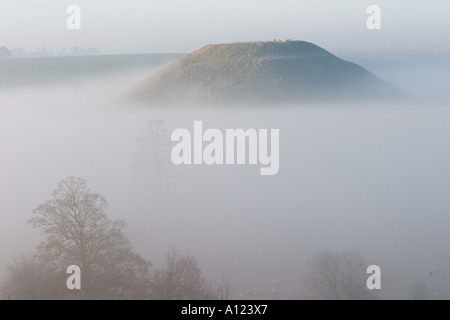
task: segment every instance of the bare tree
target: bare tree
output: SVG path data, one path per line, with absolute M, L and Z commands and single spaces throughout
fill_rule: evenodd
M 168 130 L 162 128 L 165 120 L 159 119 L 151 120 L 146 123 L 141 136 L 137 140 L 138 145 L 136 151 L 136 162 L 138 174 L 145 179 L 151 177 L 155 178 L 158 186 L 161 187 L 163 182 L 163 175 L 170 162 L 170 136 Z
M 306 280 L 310 294 L 315 299 L 355 300 L 368 299 L 373 299 L 373 296 L 366 286 L 367 277 L 366 270 L 368 265 L 362 255 L 356 252 L 345 251 L 337 253 L 333 253 L 328 251 L 324 251 L 314 256 L 310 264 L 311 271 L 309 276 Z
M 224 276 L 221 281 L 216 288 L 215 292 L 211 295 L 213 296 L 215 300 L 231 300 L 233 296 L 233 291 L 232 291 L 229 279 Z
M 153 273 L 151 281 L 151 286 L 152 298 L 160 300 L 188 300 L 211 299 L 214 297 L 211 289 L 203 275 L 196 259 L 187 253 L 182 255 L 177 253 L 176 249 L 171 249 L 166 254 L 164 265 Z
M 145 298 L 148 287 L 150 262 L 143 259 L 140 255 L 133 252 L 128 240 L 122 232 L 126 224 L 122 221 L 112 221 L 106 216 L 107 201 L 102 195 L 91 192 L 88 188 L 84 179 L 69 177 L 59 183 L 58 187 L 53 194 L 53 199 L 47 201 L 40 205 L 33 211 L 35 217 L 30 220 L 33 226 L 40 229 L 48 237 L 38 246 L 38 257 L 44 261 L 53 263 L 56 267 L 64 270 L 70 265 L 77 265 L 81 268 L 83 296 L 88 299 L 132 299 Z

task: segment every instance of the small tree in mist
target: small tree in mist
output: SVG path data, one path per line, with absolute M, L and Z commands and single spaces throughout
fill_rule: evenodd
M 162 267 L 154 271 L 151 280 L 151 295 L 153 299 L 162 300 L 189 300 L 214 299 L 215 295 L 203 275 L 196 259 L 188 254 L 178 254 L 175 249 L 171 249 L 166 254 L 165 260 Z
M 136 151 L 136 162 L 139 175 L 146 179 L 153 177 L 157 181 L 158 186 L 162 186 L 164 171 L 166 170 L 170 160 L 170 136 L 169 131 L 163 128 L 164 120 L 160 119 L 152 120 L 147 122 L 143 130 L 142 135 L 138 138 L 137 143 L 138 145 Z
M 418 282 L 420 283 L 415 283 L 410 287 L 409 294 L 409 299 L 414 300 L 427 300 L 431 299 L 431 293 L 429 289 L 424 282 Z
M 148 291 L 150 263 L 137 254 L 133 252 L 128 240 L 122 232 L 126 224 L 122 221 L 112 221 L 106 216 L 107 201 L 102 195 L 91 192 L 88 188 L 84 179 L 69 177 L 59 183 L 58 187 L 53 194 L 53 199 L 47 201 L 37 207 L 33 212 L 35 217 L 30 220 L 33 226 L 40 229 L 48 237 L 39 245 L 37 257 L 47 263 L 51 263 L 59 270 L 65 270 L 70 265 L 78 265 L 81 269 L 81 277 L 83 297 L 89 299 L 134 299 L 145 298 Z
M 366 269 L 368 265 L 364 257 L 360 254 L 356 252 L 345 251 L 337 253 L 333 253 L 328 251 L 323 251 L 313 257 L 310 263 L 310 273 L 306 281 L 309 293 L 313 299 L 354 300 L 371 299 L 375 298 L 367 288 L 366 284 L 367 278 Z
M 230 280 L 224 276 L 220 282 L 216 287 L 215 290 L 212 295 L 213 299 L 218 300 L 231 300 L 233 297 L 233 291 L 230 284 Z

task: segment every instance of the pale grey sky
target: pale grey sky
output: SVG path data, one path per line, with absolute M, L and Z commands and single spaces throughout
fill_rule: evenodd
M 189 52 L 209 43 L 223 43 L 241 41 L 282 39 L 294 39 L 310 41 L 326 48 L 432 46 L 450 46 L 448 34 L 450 30 L 450 0 L 342 0 L 128 0 L 14 0 L 0 0 L 0 44 L 10 48 L 23 47 L 28 50 L 43 47 L 55 50 L 76 45 L 99 48 L 104 53 L 143 52 Z M 82 11 L 81 22 L 82 29 L 69 31 L 66 27 L 67 7 L 72 4 L 80 6 Z M 367 8 L 371 3 L 381 7 L 381 30 L 368 30 L 366 26 Z

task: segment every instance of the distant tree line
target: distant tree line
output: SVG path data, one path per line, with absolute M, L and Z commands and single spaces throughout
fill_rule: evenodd
M 41 47 L 34 50 L 27 51 L 22 47 L 10 49 L 4 46 L 0 46 L 0 59 L 15 58 L 39 57 L 62 56 L 68 56 L 91 55 L 95 55 L 100 54 L 99 49 L 91 47 L 87 48 L 79 46 L 74 46 L 70 48 L 62 48 L 59 50 L 54 51 L 45 47 Z
M 0 58 L 4 59 L 7 58 L 11 58 L 12 56 L 12 55 L 11 51 L 7 48 L 3 46 L 1 47 L 0 48 Z

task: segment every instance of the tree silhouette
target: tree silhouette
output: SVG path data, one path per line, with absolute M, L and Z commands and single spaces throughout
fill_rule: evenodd
M 164 173 L 170 162 L 170 135 L 168 130 L 163 128 L 164 120 L 160 119 L 148 121 L 143 129 L 142 134 L 137 140 L 136 159 L 136 164 L 139 176 L 145 179 L 154 178 L 158 187 L 162 187 Z
M 214 299 L 217 300 L 231 300 L 233 297 L 233 291 L 231 287 L 229 278 L 228 278 L 224 276 L 220 282 L 216 287 L 214 293 Z
M 345 251 L 337 253 L 333 253 L 328 251 L 324 251 L 315 255 L 310 263 L 310 272 L 309 276 L 306 280 L 311 296 L 315 299 L 352 300 L 373 299 L 374 297 L 367 288 L 366 284 L 367 278 L 366 269 L 368 265 L 364 257 L 360 254 L 356 252 Z
M 409 294 L 409 299 L 412 300 L 430 300 L 432 295 L 431 294 L 430 290 L 424 282 L 423 281 L 421 282 L 415 283 L 410 287 Z
M 143 259 L 140 255 L 133 252 L 128 240 L 122 232 L 126 224 L 122 221 L 112 221 L 106 216 L 107 201 L 102 195 L 90 192 L 84 179 L 69 177 L 59 183 L 58 187 L 53 194 L 53 199 L 47 201 L 37 207 L 33 212 L 35 217 L 30 220 L 33 226 L 40 229 L 47 237 L 38 247 L 38 256 L 42 261 L 51 262 L 59 269 L 64 270 L 70 265 L 78 265 L 81 269 L 81 278 L 83 297 L 87 299 L 134 299 L 145 298 L 148 291 L 150 262 Z
M 11 265 L 7 266 L 8 278 L 2 283 L 1 292 L 1 299 L 34 300 L 45 300 L 60 299 L 64 297 L 69 298 L 69 297 L 76 298 L 76 292 L 70 294 L 65 286 L 66 275 L 52 265 L 44 262 L 36 257 L 33 256 L 29 257 L 23 257 L 19 259 L 15 259 Z
M 203 275 L 196 259 L 187 253 L 182 255 L 177 253 L 176 249 L 171 249 L 166 254 L 164 265 L 153 273 L 151 280 L 151 290 L 153 299 L 162 300 L 187 300 L 214 299 L 215 296 Z

